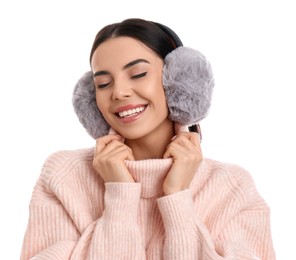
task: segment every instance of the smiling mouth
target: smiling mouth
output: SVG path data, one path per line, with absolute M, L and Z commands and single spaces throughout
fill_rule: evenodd
M 143 106 L 131 109 L 117 113 L 116 114 L 118 117 L 123 118 L 129 117 L 137 115 L 141 113 L 146 109 L 147 105 Z

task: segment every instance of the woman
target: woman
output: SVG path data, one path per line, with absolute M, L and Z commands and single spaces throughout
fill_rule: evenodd
M 270 230 L 269 208 L 258 193 L 250 175 L 241 167 L 203 158 L 200 145 L 201 136 L 198 122 L 206 116 L 210 104 L 213 82 L 210 65 L 199 52 L 182 46 L 182 42 L 172 30 L 161 24 L 138 19 L 129 19 L 122 22 L 106 26 L 96 35 L 90 57 L 91 72 L 86 73 L 76 85 L 73 98 L 74 107 L 79 119 L 86 129 L 96 140 L 96 148 L 56 152 L 45 163 L 40 177 L 35 187 L 30 205 L 30 218 L 24 241 L 21 259 L 213 259 L 275 259 Z M 195 128 L 196 132 L 187 130 Z

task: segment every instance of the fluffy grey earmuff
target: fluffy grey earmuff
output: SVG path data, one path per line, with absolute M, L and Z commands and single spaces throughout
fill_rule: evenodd
M 195 50 L 185 47 L 179 47 L 166 56 L 165 60 L 165 64 L 163 68 L 163 84 L 165 91 L 168 106 L 170 114 L 169 116 L 172 121 L 177 122 L 183 125 L 193 125 L 206 117 L 211 101 L 212 91 L 214 86 L 214 82 L 211 67 L 209 63 L 201 53 Z M 95 139 L 108 134 L 110 127 L 103 117 L 96 104 L 95 89 L 91 71 L 84 73 L 75 86 L 72 100 L 74 108 L 79 120 L 91 136 Z
M 163 70 L 163 84 L 170 113 L 170 119 L 183 125 L 192 125 L 198 122 L 207 116 L 211 102 L 212 92 L 214 86 L 214 82 L 212 70 L 210 64 L 202 54 L 196 50 L 186 47 L 179 47 L 167 55 L 165 59 L 165 64 Z
M 96 102 L 96 98 L 95 87 L 93 81 L 93 75 L 91 71 L 84 74 L 79 80 L 76 84 L 74 88 L 72 101 L 74 108 L 79 120 L 90 135 L 95 139 L 99 137 L 107 135 L 110 128 L 109 124 L 105 120 L 98 108 Z

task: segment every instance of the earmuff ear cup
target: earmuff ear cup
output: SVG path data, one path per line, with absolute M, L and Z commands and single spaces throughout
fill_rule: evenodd
M 95 139 L 99 137 L 107 135 L 109 131 L 110 127 L 108 123 L 105 120 L 98 108 L 96 102 L 96 98 L 95 87 L 93 82 L 92 71 L 87 72 L 79 79 L 74 88 L 72 100 L 73 107 L 76 114 L 79 120 L 82 124 L 88 133 Z
M 196 50 L 186 47 L 179 47 L 166 56 L 163 71 L 163 84 L 165 91 L 168 106 L 170 114 L 169 116 L 172 121 L 177 122 L 183 125 L 192 125 L 200 121 L 207 116 L 211 104 L 211 100 L 214 83 L 212 70 L 210 64 L 202 54 Z

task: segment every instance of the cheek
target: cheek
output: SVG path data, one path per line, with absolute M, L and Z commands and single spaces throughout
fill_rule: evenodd
M 159 89 L 158 88 L 157 95 L 158 103 L 162 105 L 162 106 L 166 106 L 167 105 L 165 93 L 163 88 Z
M 159 102 L 161 111 L 163 111 L 166 115 L 167 117 L 169 113 L 169 109 L 167 103 L 166 97 L 164 92 L 163 90 L 162 95 L 159 95 Z
M 157 80 L 156 80 L 147 88 L 145 90 L 146 95 L 152 98 L 153 100 L 154 105 L 158 108 L 157 109 L 167 110 L 167 105 L 166 98 L 163 86 L 162 85 L 162 81 L 163 80 L 159 79 Z
M 158 82 L 155 86 L 153 95 L 155 96 L 159 103 L 159 104 L 166 105 L 167 101 L 166 103 L 166 98 L 164 89 L 162 85 L 162 81 Z
M 158 105 L 160 110 L 166 114 L 167 116 L 169 112 L 165 93 L 164 89 L 162 85 L 159 85 L 159 86 L 156 91 L 157 92 L 156 95 L 157 100 L 156 102 Z
M 160 75 L 158 75 L 156 76 L 150 80 L 149 85 L 149 86 L 145 88 L 146 93 L 150 95 L 151 96 L 155 97 L 155 99 L 159 99 L 159 101 L 165 98 L 164 87 L 163 89 L 162 82 L 162 76 Z
M 103 101 L 104 99 L 104 95 L 100 95 L 96 94 L 96 103 L 98 108 L 103 115 L 104 117 L 105 115 L 103 114 L 106 114 L 107 109 L 107 105 L 106 107 L 107 103 L 105 98 L 105 102 Z
M 162 113 L 168 113 L 168 107 L 167 105 L 166 96 L 163 88 L 162 85 L 159 85 L 159 86 L 155 88 L 151 94 L 152 97 L 154 97 L 153 103 L 157 110 L 158 110 Z

